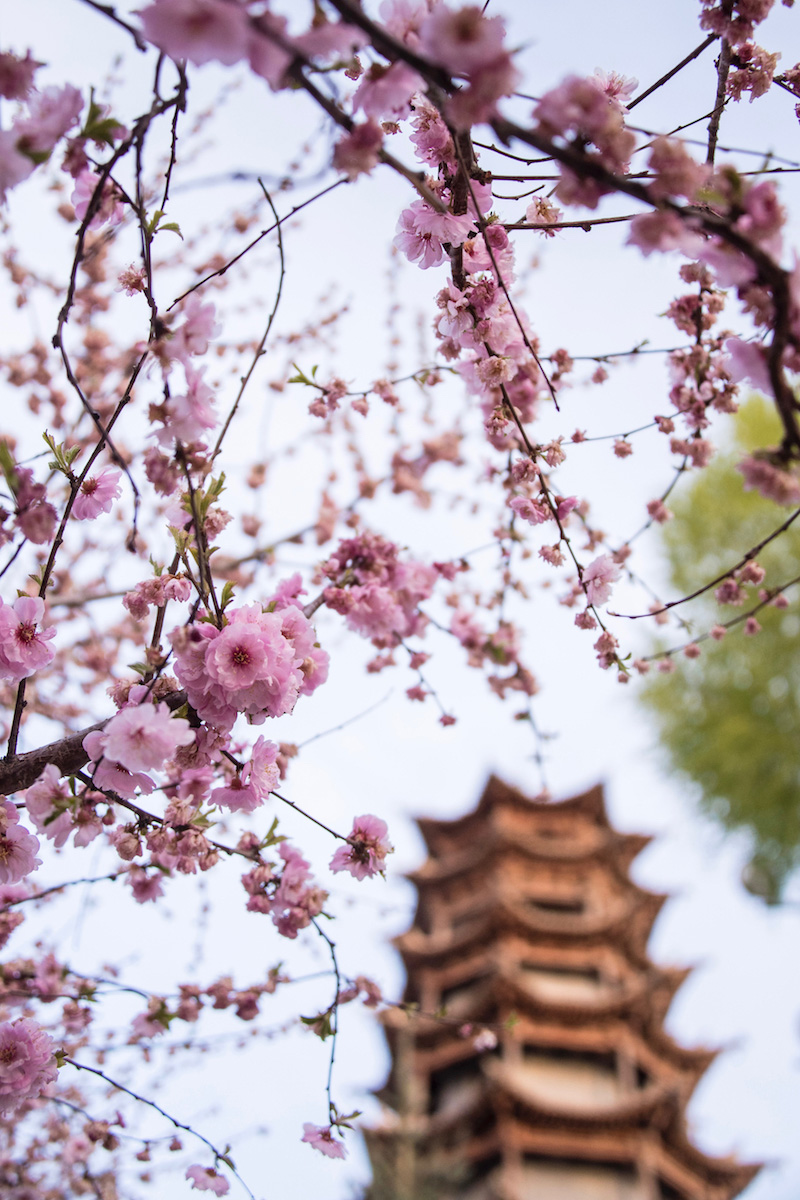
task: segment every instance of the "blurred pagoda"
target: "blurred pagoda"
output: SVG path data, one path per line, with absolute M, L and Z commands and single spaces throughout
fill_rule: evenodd
M 664 1015 L 689 970 L 656 967 L 647 956 L 648 934 L 666 898 L 640 888 L 629 876 L 630 863 L 651 839 L 615 831 L 609 823 L 601 787 L 558 803 L 531 800 L 492 776 L 475 811 L 459 819 L 418 821 L 430 857 L 411 877 L 419 892 L 414 926 L 396 941 L 407 968 L 406 1009 L 389 1009 L 383 1019 L 392 1054 L 391 1076 L 380 1096 L 387 1106 L 387 1122 L 367 1134 L 374 1175 L 370 1200 L 732 1200 L 751 1182 L 759 1167 L 704 1154 L 687 1136 L 686 1105 L 716 1051 L 680 1047 L 664 1029 Z

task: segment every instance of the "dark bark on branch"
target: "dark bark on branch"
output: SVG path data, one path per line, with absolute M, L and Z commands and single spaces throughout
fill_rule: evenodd
M 91 732 L 103 729 L 111 717 L 104 720 L 60 740 L 31 751 L 0 760 L 0 795 L 6 796 L 31 786 L 49 763 L 55 765 L 63 775 L 69 775 L 81 769 L 90 760 L 83 746 L 83 740 Z M 167 695 L 164 701 L 173 712 L 187 702 L 186 692 L 181 691 Z

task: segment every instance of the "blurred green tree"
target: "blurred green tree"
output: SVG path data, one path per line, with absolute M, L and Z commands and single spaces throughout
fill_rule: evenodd
M 764 606 L 757 615 L 762 631 L 748 637 L 741 621 L 722 640 L 704 639 L 697 659 L 673 655 L 673 673 L 652 673 L 639 694 L 654 718 L 673 769 L 699 785 L 701 808 L 729 830 L 745 830 L 752 839 L 752 858 L 742 877 L 746 887 L 772 904 L 778 902 L 787 877 L 800 863 L 800 610 L 797 589 L 788 590 L 789 607 Z M 780 441 L 775 414 L 760 397 L 753 397 L 742 407 L 735 421 L 735 445 L 698 475 L 673 503 L 674 519 L 662 528 L 673 588 L 685 596 L 731 567 L 791 514 L 756 493 L 744 490 L 742 476 L 734 467 L 743 454 Z M 800 519 L 759 553 L 756 559 L 767 573 L 760 587 L 773 589 L 800 575 Z M 739 615 L 736 608 L 717 602 L 713 589 L 678 609 L 696 636 Z M 757 605 L 759 587 L 747 586 L 743 613 Z

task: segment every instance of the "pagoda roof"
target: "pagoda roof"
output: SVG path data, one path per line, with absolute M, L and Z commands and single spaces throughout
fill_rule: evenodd
M 484 831 L 479 839 L 472 840 L 461 850 L 454 850 L 441 857 L 429 857 L 420 867 L 405 876 L 422 891 L 479 870 L 491 859 L 499 854 L 520 853 L 532 861 L 562 862 L 568 864 L 598 860 L 608 864 L 619 881 L 628 887 L 638 889 L 628 874 L 629 864 L 651 839 L 635 835 L 619 834 L 598 827 L 590 840 L 581 842 L 537 836 L 535 831 L 525 834 L 492 824 Z
M 417 817 L 417 824 L 429 849 L 434 850 L 443 837 L 450 838 L 454 835 L 468 836 L 476 824 L 484 824 L 496 806 L 503 805 L 531 814 L 553 813 L 570 816 L 581 816 L 596 827 L 621 840 L 628 836 L 616 832 L 609 822 L 602 785 L 596 785 L 580 795 L 559 801 L 531 799 L 493 774 L 489 778 L 476 808 L 469 813 L 457 818 L 446 819 L 426 817 Z M 643 835 L 634 835 L 640 849 L 647 845 L 651 839 Z
M 487 1115 L 519 1121 L 519 1145 L 522 1150 L 531 1139 L 541 1154 L 555 1156 L 569 1149 L 596 1162 L 603 1157 L 601 1147 L 605 1140 L 609 1162 L 627 1157 L 632 1166 L 639 1158 L 641 1130 L 660 1129 L 662 1168 L 671 1159 L 700 1180 L 722 1190 L 731 1198 L 739 1194 L 756 1175 L 762 1164 L 743 1164 L 728 1156 L 711 1156 L 689 1142 L 683 1110 L 685 1102 L 678 1089 L 655 1084 L 603 1105 L 591 1104 L 580 1106 L 551 1100 L 499 1060 L 492 1058 L 481 1062 L 484 1086 L 448 1110 L 422 1119 L 419 1130 L 425 1141 L 441 1142 L 447 1134 L 482 1125 Z M 487 1139 L 485 1135 L 458 1141 L 458 1155 L 477 1161 L 487 1153 Z
M 416 926 L 393 940 L 408 967 L 445 961 L 454 956 L 461 956 L 475 945 L 488 945 L 492 937 L 504 931 L 514 931 L 536 942 L 552 940 L 590 945 L 612 942 L 623 947 L 634 964 L 645 969 L 650 965 L 646 949 L 652 925 L 668 897 L 636 888 L 624 909 L 613 912 L 586 914 L 535 912 L 500 896 L 488 896 L 483 910 L 475 914 L 475 920 L 459 929 L 427 934 Z

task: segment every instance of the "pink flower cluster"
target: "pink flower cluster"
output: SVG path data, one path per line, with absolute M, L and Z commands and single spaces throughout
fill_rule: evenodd
M 30 541 L 38 545 L 48 542 L 52 537 L 57 521 L 57 513 L 52 504 L 46 500 L 46 486 L 35 481 L 31 469 L 15 466 L 13 472 L 7 472 L 7 481 L 14 495 L 15 507 L 15 523 L 18 530 Z M 8 536 L 4 531 L 0 531 L 0 545 Z
M 397 545 L 366 531 L 353 538 L 343 540 L 321 569 L 334 585 L 325 588 L 323 595 L 326 605 L 343 615 L 348 627 L 368 638 L 379 648 L 393 646 L 401 639 L 423 631 L 427 620 L 419 611 L 418 605 L 430 596 L 438 576 L 436 569 L 414 561 L 400 562 Z
M 216 729 L 225 732 L 231 729 L 239 713 L 246 714 L 250 723 L 261 724 L 268 717 L 277 717 L 292 711 L 299 696 L 311 694 L 327 678 L 328 656 L 316 643 L 314 630 L 299 604 L 274 600 L 266 610 L 259 603 L 228 610 L 226 623 L 221 630 L 208 622 L 176 628 L 170 636 L 176 659 L 175 673 L 186 690 L 190 702 L 202 719 Z
M 620 90 L 610 92 L 602 79 L 596 76 L 585 78 L 570 76 L 558 86 L 545 94 L 533 112 L 544 136 L 573 141 L 589 159 L 616 175 L 628 172 L 630 158 L 635 148 L 635 136 L 625 127 L 624 108 L 619 99 Z M 555 193 L 562 202 L 596 209 L 599 199 L 610 189 L 594 179 L 578 176 L 566 167 L 561 167 L 561 179 Z
M 365 815 L 355 819 L 346 844 L 337 849 L 329 865 L 333 873 L 347 871 L 357 879 L 362 880 L 384 871 L 386 856 L 394 850 L 387 837 L 388 829 L 386 822 L 372 815 Z
M 19 823 L 19 814 L 14 804 L 4 800 L 0 806 L 0 885 L 17 884 L 41 864 L 41 860 L 36 857 L 39 846 L 39 840 Z
M 25 1102 L 35 1099 L 58 1076 L 51 1037 L 33 1020 L 27 1018 L 0 1024 L 0 1112 L 11 1112 Z
M 278 746 L 260 736 L 253 747 L 251 758 L 245 765 L 241 772 L 236 774 L 226 786 L 213 789 L 210 798 L 211 802 L 234 811 L 251 812 L 262 805 L 271 791 L 277 786 L 280 776 L 277 760 L 279 751 Z
M 498 99 L 512 93 L 520 78 L 510 53 L 505 47 L 505 27 L 501 17 L 484 15 L 483 6 L 469 5 L 454 9 L 438 2 L 419 28 L 420 51 L 452 74 L 468 79 L 468 88 L 457 90 L 447 105 L 447 116 L 456 127 L 467 128 L 473 124 L 490 120 L 495 113 Z
M 14 116 L 9 129 L 0 131 L 0 204 L 4 201 L 7 191 L 27 178 L 39 164 L 47 160 L 61 137 L 77 123 L 84 103 L 79 90 L 69 85 L 61 87 L 49 87 L 40 92 L 32 88 L 33 72 L 41 65 L 28 56 L 23 61 L 10 54 L 3 54 L 3 70 L 0 74 L 0 94 L 12 99 L 27 101 L 27 108 L 20 108 Z
M 276 877 L 272 867 L 267 864 L 257 866 L 243 877 L 242 882 L 249 896 L 246 910 L 271 914 L 273 922 L 280 933 L 287 938 L 294 939 L 302 929 L 307 928 L 312 919 L 320 914 L 327 896 L 326 892 L 314 884 L 308 863 L 296 848 L 284 842 L 278 850 L 284 864 L 280 876 Z
M 39 627 L 44 615 L 44 603 L 39 597 L 18 597 L 11 606 L 5 605 L 0 598 L 0 678 L 16 684 L 29 677 L 52 661 L 56 651 L 48 644 L 55 635 L 55 628 L 43 629 Z
M 246 59 L 254 73 L 264 78 L 274 90 L 286 85 L 286 70 L 295 54 L 329 60 L 333 57 L 350 58 L 366 39 L 360 30 L 343 22 L 315 22 L 305 33 L 293 38 L 288 35 L 286 18 L 263 10 L 251 15 L 244 4 L 222 0 L 154 0 L 139 12 L 145 37 L 165 53 L 176 60 L 185 59 L 197 65 L 215 61 L 229 66 Z
M 134 589 L 126 594 L 123 599 L 123 605 L 136 620 L 145 619 L 151 607 L 162 607 L 169 601 L 182 602 L 188 600 L 191 593 L 191 584 L 186 576 L 163 573 L 138 582 Z

